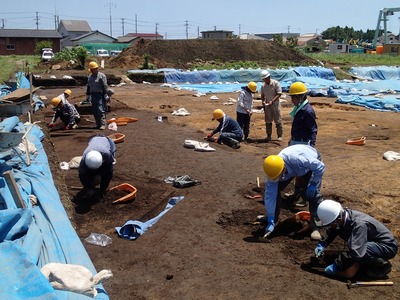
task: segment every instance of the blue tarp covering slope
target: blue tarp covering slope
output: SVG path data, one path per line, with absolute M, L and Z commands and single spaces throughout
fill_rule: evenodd
M 90 297 L 76 293 L 54 290 L 40 271 L 41 267 L 48 263 L 52 262 L 81 265 L 89 269 L 94 276 L 97 272 L 86 251 L 72 226 L 63 206 L 53 181 L 46 155 L 41 142 L 44 136 L 39 126 L 30 124 L 26 126 L 18 121 L 18 117 L 11 117 L 0 123 L 0 130 L 6 131 L 8 130 L 25 132 L 30 129 L 27 135 L 28 140 L 33 143 L 37 150 L 34 154 L 30 154 L 31 164 L 27 165 L 26 155 L 18 147 L 14 147 L 7 156 L 2 155 L 0 162 L 0 174 L 11 170 L 26 208 L 17 208 L 4 177 L 0 175 L 0 233 L 0 264 L 2 272 L 0 278 L 0 299 L 90 299 Z M 98 292 L 96 299 L 110 299 L 100 283 L 96 288 Z M 39 204 L 35 207 L 30 200 L 30 195 L 36 196 Z

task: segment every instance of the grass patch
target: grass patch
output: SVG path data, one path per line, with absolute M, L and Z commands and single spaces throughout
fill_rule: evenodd
M 313 59 L 321 61 L 325 64 L 329 64 L 342 66 L 349 66 L 349 68 L 353 66 L 378 66 L 383 65 L 390 66 L 394 66 L 398 65 L 399 61 L 399 55 L 381 54 L 355 53 L 307 53 L 306 55 Z
M 0 65 L 2 66 L 0 70 L 0 82 L 2 83 L 6 82 L 13 77 L 16 72 L 21 71 L 27 73 L 29 69 L 33 70 L 37 65 L 40 61 L 40 57 L 37 55 L 11 55 L 7 56 L 0 56 Z

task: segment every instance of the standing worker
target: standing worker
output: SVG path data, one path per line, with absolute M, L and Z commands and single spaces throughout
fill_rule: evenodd
M 243 132 L 244 136 L 244 141 L 247 141 L 249 135 L 250 129 L 250 121 L 252 113 L 253 101 L 253 94 L 257 92 L 257 84 L 254 82 L 249 82 L 246 86 L 242 87 L 238 97 L 237 110 L 236 109 L 237 115 L 237 121 Z
M 223 143 L 234 149 L 240 148 L 240 142 L 243 138 L 243 133 L 238 122 L 231 117 L 227 115 L 220 109 L 216 109 L 213 113 L 213 116 L 212 120 L 218 120 L 219 124 L 212 132 L 207 135 L 207 138 L 210 139 L 217 133 L 219 133 L 219 136 L 217 140 L 219 144 Z
M 107 79 L 104 73 L 98 71 L 99 67 L 97 63 L 92 60 L 89 64 L 90 74 L 88 77 L 87 92 L 86 90 L 87 99 L 90 99 L 91 101 L 93 113 L 96 123 L 96 128 L 102 130 L 106 129 L 106 103 L 105 96 L 108 89 Z
M 270 78 L 270 73 L 266 70 L 261 71 L 261 78 L 264 82 L 261 89 L 261 97 L 263 102 L 264 108 L 266 127 L 267 138 L 267 142 L 271 141 L 272 131 L 272 123 L 274 120 L 277 132 L 278 141 L 282 141 L 283 130 L 282 121 L 280 100 L 279 99 L 282 93 L 282 89 L 280 83 L 276 80 Z
M 298 144 L 284 148 L 278 155 L 270 155 L 264 161 L 263 168 L 267 176 L 264 198 L 264 202 L 266 210 L 268 224 L 265 230 L 264 238 L 268 237 L 274 230 L 275 226 L 279 219 L 281 200 L 280 194 L 295 177 L 302 177 L 307 184 L 307 188 L 301 195 L 309 201 L 309 209 L 311 216 L 310 226 L 312 231 L 311 236 L 311 240 L 319 240 L 321 237 L 316 225 L 317 209 L 318 204 L 323 200 L 320 191 L 322 179 L 325 169 L 325 165 L 321 160 L 318 151 L 311 146 Z
M 316 138 L 318 130 L 315 111 L 309 102 L 306 95 L 307 89 L 304 83 L 300 82 L 295 82 L 290 86 L 289 91 L 289 95 L 294 106 L 290 114 L 293 119 L 291 130 L 291 140 L 289 141 L 289 145 L 300 144 L 306 144 L 310 145 L 314 147 L 316 142 Z
M 53 110 L 55 110 L 51 123 L 48 125 L 51 129 L 52 128 L 54 127 L 58 118 L 60 118 L 65 125 L 66 130 L 79 128 L 77 124 L 80 122 L 80 116 L 78 112 L 74 106 L 68 102 L 64 103 L 63 102 L 59 97 L 56 97 L 52 99 L 51 103 Z
M 337 236 L 347 242 L 347 251 L 343 252 L 336 258 L 334 263 L 325 268 L 325 274 L 330 275 L 335 275 L 348 279 L 354 277 L 359 270 L 365 272 L 366 275 L 374 279 L 381 279 L 391 272 L 391 264 L 388 260 L 394 258 L 398 250 L 398 243 L 391 232 L 381 223 L 372 217 L 364 213 L 347 208 L 343 208 L 341 204 L 332 200 L 323 200 L 318 207 L 317 212 L 321 225 L 327 227 L 325 238 L 319 241 L 315 249 L 315 253 L 316 257 L 321 257 L 324 253 L 326 247 L 332 243 Z
M 113 176 L 113 168 L 116 161 L 115 158 L 116 147 L 114 141 L 107 137 L 102 135 L 97 135 L 90 139 L 87 147 L 84 151 L 78 170 L 80 180 L 85 190 L 93 190 L 100 182 L 100 191 L 102 195 L 105 193 Z
M 315 147 L 316 139 L 318 130 L 315 111 L 309 102 L 306 95 L 307 89 L 304 83 L 300 82 L 294 82 L 289 89 L 289 95 L 294 106 L 290 114 L 293 119 L 291 130 L 291 138 L 288 144 L 290 145 L 301 144 L 306 144 Z M 300 199 L 301 191 L 305 188 L 305 184 L 300 178 L 296 178 L 294 185 L 294 193 L 285 199 L 290 201 L 297 207 L 303 207 L 307 205 L 305 199 Z

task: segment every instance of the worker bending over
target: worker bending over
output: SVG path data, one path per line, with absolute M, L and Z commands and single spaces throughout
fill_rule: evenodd
M 116 161 L 115 158 L 116 147 L 114 141 L 107 137 L 102 135 L 96 135 L 90 139 L 87 147 L 84 151 L 78 170 L 80 180 L 84 188 L 88 190 L 93 189 L 100 183 L 100 193 L 103 195 L 106 191 L 113 176 L 113 169 Z
M 321 159 L 318 151 L 313 147 L 306 145 L 299 144 L 284 148 L 278 155 L 270 155 L 264 161 L 263 168 L 267 176 L 264 198 L 264 202 L 266 210 L 268 224 L 265 230 L 264 238 L 268 237 L 274 230 L 275 226 L 279 219 L 281 200 L 281 193 L 295 177 L 302 177 L 307 184 L 307 188 L 302 192 L 302 196 L 309 202 L 309 209 L 311 216 L 311 221 L 310 226 L 312 230 L 311 239 L 315 240 L 319 240 L 321 236 L 316 225 L 317 209 L 318 205 L 322 200 L 322 196 L 320 192 L 322 178 L 325 170 L 325 166 Z

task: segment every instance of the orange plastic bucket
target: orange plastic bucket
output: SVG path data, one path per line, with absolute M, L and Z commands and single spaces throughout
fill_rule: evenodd
M 123 183 L 121 184 L 111 188 L 110 191 L 117 189 L 128 192 L 130 193 L 112 202 L 113 204 L 118 203 L 123 203 L 131 201 L 135 198 L 137 193 L 137 189 L 133 186 L 127 183 Z
M 121 125 L 121 123 L 126 123 L 130 123 L 138 121 L 138 119 L 129 117 L 117 117 L 119 118 L 114 118 L 107 120 L 107 124 L 109 124 L 113 122 L 117 123 L 117 125 Z M 125 125 L 127 124 L 123 124 Z
M 108 136 L 107 137 L 114 141 L 114 143 L 118 143 L 123 142 L 125 138 L 125 134 L 120 133 L 116 133 Z

